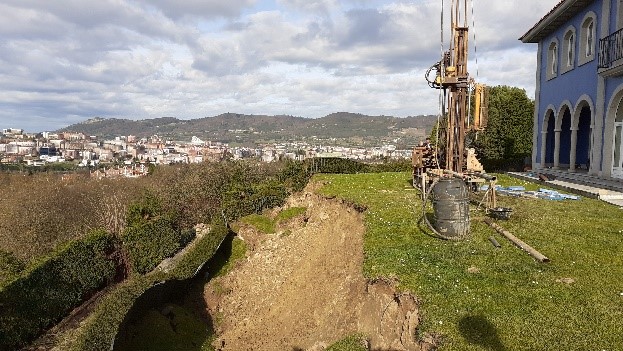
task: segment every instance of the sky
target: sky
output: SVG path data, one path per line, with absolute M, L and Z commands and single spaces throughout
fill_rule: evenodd
M 385 0 L 64 0 L 0 0 L 0 128 L 21 128 L 31 132 L 54 130 L 95 117 L 141 119 L 167 116 L 188 119 L 207 117 L 229 112 L 248 114 L 289 115 L 314 118 L 341 111 L 402 117 L 424 114 L 437 114 L 439 110 L 438 91 L 429 88 L 424 78 L 425 71 L 441 58 L 441 9 L 444 2 L 445 15 L 449 14 L 450 0 L 393 1 Z M 469 0 L 468 7 L 470 34 L 470 74 L 476 81 L 492 85 L 520 86 L 533 99 L 535 87 L 536 44 L 522 44 L 518 39 L 554 6 L 559 0 Z M 443 32 L 449 35 L 449 20 L 445 18 Z

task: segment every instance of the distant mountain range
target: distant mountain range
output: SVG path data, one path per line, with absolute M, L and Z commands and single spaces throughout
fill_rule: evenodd
M 78 132 L 103 138 L 110 138 L 123 135 L 131 135 L 142 137 L 157 135 L 162 138 L 180 141 L 189 141 L 193 135 L 205 140 L 218 141 L 243 145 L 255 145 L 265 143 L 292 141 L 333 141 L 339 144 L 369 144 L 389 141 L 406 144 L 413 144 L 428 135 L 436 121 L 436 116 L 419 116 L 400 118 L 389 116 L 369 116 L 361 114 L 338 112 L 316 119 L 283 115 L 275 116 L 226 113 L 217 116 L 188 120 L 181 120 L 173 117 L 139 120 L 94 118 L 62 129 L 57 132 L 67 131 Z

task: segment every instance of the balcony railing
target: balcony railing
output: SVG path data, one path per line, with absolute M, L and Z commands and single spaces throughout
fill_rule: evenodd
M 604 68 L 610 68 L 614 62 L 618 60 L 623 59 L 623 28 L 604 38 L 599 40 L 599 69 Z

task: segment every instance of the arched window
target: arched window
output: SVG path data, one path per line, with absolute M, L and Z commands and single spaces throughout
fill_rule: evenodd
M 571 70 L 575 67 L 575 27 L 570 26 L 565 33 L 563 41 L 563 60 L 561 68 L 561 72 L 564 73 Z
M 552 47 L 552 58 L 551 71 L 552 75 L 556 75 L 558 66 L 557 60 L 558 58 L 557 47 L 556 45 Z
M 574 55 L 575 41 L 575 37 L 574 33 L 570 33 L 567 39 L 567 45 L 568 43 L 567 50 L 567 66 L 573 66 L 574 62 Z
M 548 80 L 555 78 L 558 74 L 558 45 L 557 40 L 553 40 L 550 44 L 548 48 L 547 67 L 546 71 Z
M 578 65 L 582 65 L 595 59 L 595 55 L 596 35 L 596 16 L 594 12 L 590 11 L 585 16 L 582 22 L 581 32 L 579 40 L 578 61 Z
M 591 20 L 590 24 L 589 22 L 587 28 L 586 47 L 585 54 L 587 57 L 593 55 L 594 32 L 594 24 Z

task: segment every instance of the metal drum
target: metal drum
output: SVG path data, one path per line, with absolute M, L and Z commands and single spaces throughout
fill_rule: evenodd
M 435 229 L 442 235 L 450 239 L 460 239 L 466 237 L 469 233 L 470 228 L 469 207 L 469 195 L 467 186 L 463 180 L 455 178 L 445 178 L 439 180 L 434 186 L 432 190 L 432 200 L 435 219 Z

